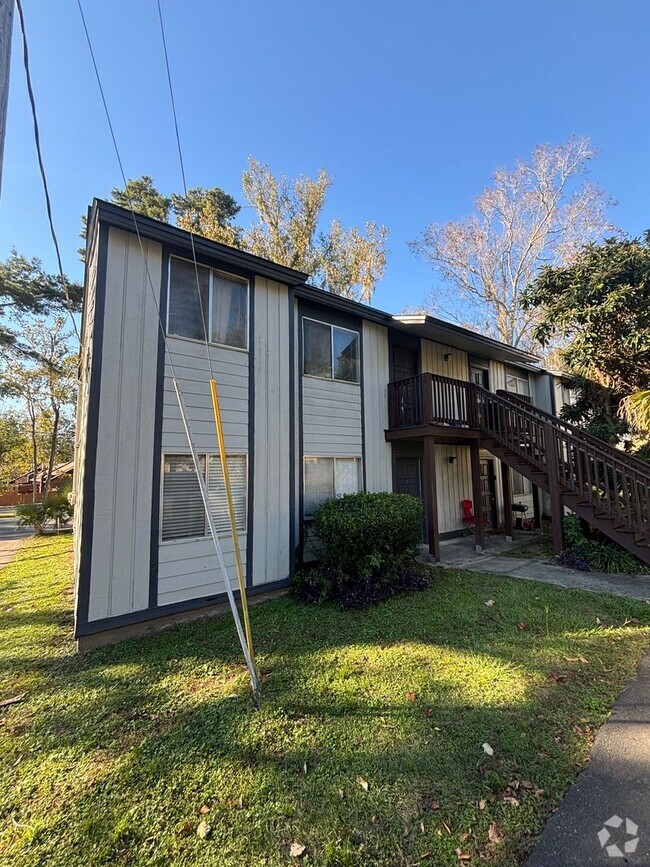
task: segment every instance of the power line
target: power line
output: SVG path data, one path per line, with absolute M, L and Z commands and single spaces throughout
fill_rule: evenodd
M 34 136 L 39 168 L 43 186 L 50 231 L 55 249 L 62 289 L 65 295 L 67 307 L 76 337 L 80 342 L 80 336 L 72 310 L 72 304 L 68 290 L 57 235 L 55 230 L 49 188 L 42 153 L 40 139 L 40 134 L 34 94 L 31 77 L 28 47 L 24 17 L 21 0 L 16 0 L 16 5 L 19 17 L 23 49 L 23 61 L 34 129 Z
M 211 511 L 205 479 L 202 475 L 199 458 L 195 447 L 182 393 L 175 371 L 171 352 L 167 343 L 165 328 L 149 267 L 148 257 L 145 252 L 133 204 L 129 197 L 129 205 L 141 253 L 145 266 L 150 291 L 157 315 L 158 323 L 162 336 L 164 352 L 169 363 L 182 421 L 193 462 L 218 562 L 239 640 L 249 673 L 255 701 L 259 708 L 261 702 L 259 683 L 256 669 L 249 649 L 249 645 L 240 620 L 217 531 Z M 77 0 L 79 10 L 94 70 L 115 152 L 125 188 L 127 184 L 126 177 L 95 56 L 81 1 Z
M 188 199 L 188 190 L 177 116 L 166 38 L 161 5 L 161 0 L 157 0 L 157 5 L 164 57 L 174 125 L 180 168 L 185 198 Z M 206 356 L 210 373 L 210 379 L 214 380 L 211 357 L 208 339 L 208 331 L 201 290 L 194 239 L 194 234 L 190 226 L 189 230 L 195 274 L 196 283 L 205 341 Z

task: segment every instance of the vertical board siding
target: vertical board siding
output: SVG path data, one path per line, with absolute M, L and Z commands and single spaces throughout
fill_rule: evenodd
M 210 366 L 208 362 L 208 351 L 218 391 L 227 453 L 248 455 L 249 401 L 249 352 L 211 345 L 207 351 L 204 343 L 182 338 L 169 337 L 167 341 L 172 363 L 185 403 L 195 445 L 199 453 L 218 454 L 217 437 L 210 388 Z M 162 606 L 224 593 L 225 589 L 211 538 L 160 542 L 159 549 L 158 605 Z M 172 380 L 171 364 L 166 359 L 165 372 L 163 410 L 162 453 L 190 453 Z M 219 535 L 232 587 L 238 586 L 233 545 L 229 532 Z M 247 532 L 238 534 L 243 565 L 246 570 Z M 248 472 L 254 471 L 249 463 Z
M 490 390 L 493 392 L 506 389 L 505 372 L 505 366 L 502 362 L 494 360 L 489 360 L 489 372 Z
M 255 399 L 254 455 L 253 585 L 285 579 L 290 573 L 290 465 L 290 457 L 289 324 L 287 314 L 288 286 L 257 276 L 254 296 L 255 310 L 255 343 L 254 347 Z
M 384 433 L 388 426 L 388 406 L 387 387 L 389 379 L 389 355 L 388 328 L 364 320 L 362 332 L 364 390 L 365 456 L 366 475 L 364 488 L 370 492 L 392 491 L 392 483 L 391 445 L 386 442 Z
M 359 384 L 326 380 L 302 376 L 303 398 L 303 451 L 305 455 L 322 456 L 362 456 L 361 388 Z
M 465 351 L 439 343 L 422 339 L 421 344 L 421 356 L 422 372 L 428 372 L 464 381 L 469 381 L 469 366 L 468 355 Z M 452 355 L 447 362 L 443 357 L 447 354 Z
M 437 498 L 438 508 L 439 533 L 445 533 L 462 530 L 464 526 L 462 518 L 461 500 L 466 499 L 472 499 L 472 489 L 470 455 L 470 450 L 468 446 L 460 445 L 446 445 L 436 444 L 435 449 Z M 449 457 L 457 457 L 453 463 L 449 462 Z
M 94 247 L 88 257 L 87 266 L 87 281 L 83 312 L 83 340 L 80 349 L 80 381 L 77 399 L 75 446 L 75 463 L 73 477 L 73 487 L 75 502 L 73 525 L 74 575 L 75 585 L 75 603 L 79 596 L 79 587 L 81 548 L 83 539 L 82 524 L 85 504 L 83 498 L 88 430 L 88 422 L 90 379 L 94 344 L 94 328 L 99 245 L 96 237 Z
M 118 616 L 147 608 L 149 601 L 149 574 L 155 403 L 156 399 L 157 353 L 151 349 L 157 345 L 158 323 L 156 308 L 149 284 L 149 274 L 156 293 L 161 282 L 161 245 L 143 240 L 146 262 L 135 234 L 111 228 L 109 232 L 106 281 L 104 330 L 95 483 L 95 501 L 89 611 L 89 620 Z

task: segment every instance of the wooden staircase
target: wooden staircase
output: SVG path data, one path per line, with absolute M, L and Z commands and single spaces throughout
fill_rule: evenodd
M 556 552 L 562 548 L 562 515 L 565 506 L 646 563 L 650 564 L 650 466 L 614 448 L 574 426 L 539 409 L 517 396 L 506 392 L 492 393 L 474 384 L 476 414 L 472 422 L 482 433 L 482 445 L 519 473 L 550 494 Z

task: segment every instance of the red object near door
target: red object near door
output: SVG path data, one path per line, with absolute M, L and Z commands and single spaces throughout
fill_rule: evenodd
M 463 522 L 465 526 L 469 528 L 474 526 L 475 520 L 473 510 L 473 503 L 470 499 L 461 501 L 461 506 L 463 514 Z

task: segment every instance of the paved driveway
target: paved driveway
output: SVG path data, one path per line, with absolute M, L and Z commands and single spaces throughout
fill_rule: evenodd
M 24 540 L 34 534 L 31 530 L 20 530 L 16 529 L 16 517 L 0 517 L 0 568 L 6 566 L 11 560 Z

